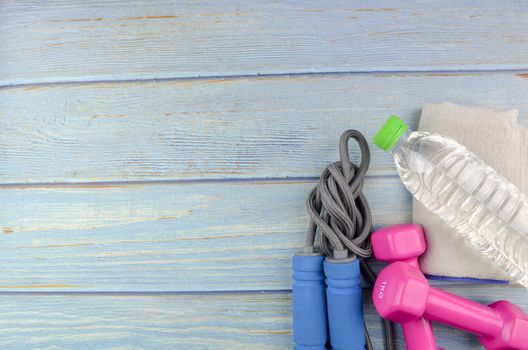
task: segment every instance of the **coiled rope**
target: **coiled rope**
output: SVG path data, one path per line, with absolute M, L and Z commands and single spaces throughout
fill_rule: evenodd
M 360 258 L 362 276 L 373 286 L 376 276 L 365 259 L 372 255 L 370 236 L 372 232 L 372 217 L 370 207 L 363 193 L 364 178 L 370 163 L 370 152 L 368 143 L 362 134 L 356 130 L 348 130 L 342 134 L 339 145 L 340 161 L 329 165 L 323 172 L 316 187 L 309 194 L 307 204 L 310 221 L 304 251 L 313 252 L 317 233 L 319 233 L 319 243 L 322 253 L 335 259 Z M 359 166 L 351 162 L 349 154 L 348 144 L 350 139 L 354 139 L 358 143 L 361 153 L 361 161 Z M 391 350 L 395 348 L 393 337 L 393 328 L 391 323 L 384 320 L 385 337 L 386 349 Z M 373 350 L 369 334 L 365 325 L 366 343 L 367 350 Z

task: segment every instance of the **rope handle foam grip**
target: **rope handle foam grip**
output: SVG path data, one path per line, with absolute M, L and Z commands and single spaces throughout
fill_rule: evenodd
M 329 328 L 332 350 L 365 350 L 365 333 L 363 312 L 362 291 L 360 285 L 360 267 L 358 259 L 344 262 L 337 260 L 326 258 L 324 265 L 324 269 L 326 277 L 327 291 L 327 307 Z
M 292 294 L 293 312 L 293 322 L 295 350 L 325 350 L 327 341 L 327 313 L 323 267 L 324 256 L 320 254 L 297 254 L 292 258 L 293 272 L 293 290 Z

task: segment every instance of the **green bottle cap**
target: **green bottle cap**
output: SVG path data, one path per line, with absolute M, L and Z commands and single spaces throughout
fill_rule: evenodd
M 374 137 L 373 142 L 379 147 L 387 151 L 391 149 L 398 141 L 408 128 L 408 125 L 401 119 L 397 115 L 392 115 L 379 130 Z

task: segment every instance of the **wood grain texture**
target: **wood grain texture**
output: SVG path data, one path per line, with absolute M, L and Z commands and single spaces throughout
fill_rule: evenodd
M 289 295 L 285 293 L 274 294 L 198 295 L 114 295 L 106 296 L 84 295 L 36 295 L 18 294 L 3 296 L 0 301 L 3 312 L 0 321 L 0 347 L 7 350 L 32 349 L 104 349 L 108 350 L 171 349 L 260 349 L 264 350 L 287 349 L 291 341 Z
M 130 294 L 116 295 L 74 294 L 50 295 L 20 293 L 4 295 L 0 298 L 2 313 L 0 320 L 0 348 L 8 350 L 17 350 L 21 348 L 38 349 L 157 349 L 244 349 L 267 350 L 292 349 L 292 342 L 290 294 L 283 292 L 263 293 L 198 294 L 193 295 L 163 294 L 152 295 Z M 528 311 L 528 299 L 524 288 L 489 286 L 478 288 L 478 296 L 470 286 L 452 286 L 443 288 L 450 292 L 475 299 L 479 302 L 488 303 L 496 300 L 497 296 L 508 299 Z M 447 349 L 482 349 L 477 340 L 472 335 L 439 325 L 434 325 L 438 344 Z M 369 300 L 369 290 L 364 290 L 365 316 L 375 349 L 382 349 L 381 323 Z M 400 327 L 396 326 L 398 349 L 404 349 Z
M 69 81 L 148 79 L 158 78 L 295 73 L 302 72 L 468 70 L 527 69 L 528 37 L 524 28 L 528 20 L 525 3 L 516 1 L 444 1 L 440 3 L 433 1 L 379 1 L 374 4 L 344 1 L 201 1 L 140 1 L 136 0 L 86 1 L 55 0 L 51 1 L 22 1 L 8 0 L 0 3 L 0 62 L 0 85 Z
M 523 122 L 528 122 L 528 81 L 523 74 L 495 73 L 491 74 L 399 74 L 395 75 L 353 74 L 150 82 L 81 84 L 48 86 L 34 86 L 0 89 L 0 183 L 124 181 L 187 179 L 316 177 L 329 163 L 338 160 L 338 141 L 341 133 L 348 128 L 358 128 L 369 140 L 390 114 L 399 114 L 415 126 L 423 103 L 447 100 L 466 104 L 520 108 Z M 394 174 L 391 156 L 371 145 L 372 162 L 369 174 Z M 354 159 L 358 161 L 359 156 L 355 145 L 350 146 Z
M 46 290 L 51 291 L 169 291 L 260 290 L 282 290 L 291 288 L 291 257 L 303 246 L 308 219 L 305 208 L 305 199 L 315 182 L 280 183 L 276 182 L 251 182 L 229 183 L 215 183 L 85 186 L 10 188 L 0 190 L 3 206 L 0 212 L 0 291 Z M 410 197 L 396 177 L 384 178 L 372 178 L 367 181 L 365 190 L 373 209 L 374 222 L 379 225 L 410 221 Z

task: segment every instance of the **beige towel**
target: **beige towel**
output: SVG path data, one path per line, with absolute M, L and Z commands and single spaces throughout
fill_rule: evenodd
M 419 130 L 437 133 L 451 138 L 461 143 L 517 186 L 525 193 L 528 193 L 528 129 L 517 122 L 518 111 L 514 109 L 496 109 L 462 106 L 450 103 L 440 103 L 424 105 L 419 126 Z M 437 216 L 433 214 L 415 199 L 413 205 L 413 220 L 423 225 L 426 233 L 429 248 L 420 261 L 421 267 L 424 272 L 431 275 L 454 277 L 467 277 L 483 279 L 509 280 L 509 276 L 484 256 L 479 253 L 472 245 L 457 234 Z

